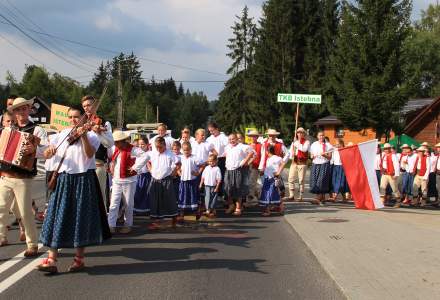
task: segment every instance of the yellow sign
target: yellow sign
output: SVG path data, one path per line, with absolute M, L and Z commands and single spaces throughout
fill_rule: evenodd
M 62 130 L 68 127 L 69 127 L 70 123 L 67 114 L 69 107 L 52 103 L 51 106 L 51 115 L 50 122 L 51 126 L 58 128 L 56 129 L 58 130 Z
M 253 140 L 252 139 L 252 138 L 248 136 L 248 133 L 252 131 L 257 131 L 257 128 L 245 128 L 245 143 L 247 144 L 251 144 Z

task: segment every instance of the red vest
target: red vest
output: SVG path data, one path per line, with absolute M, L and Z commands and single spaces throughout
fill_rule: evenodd
M 251 144 L 251 146 L 256 152 L 256 154 L 253 161 L 252 162 L 252 168 L 257 169 L 258 169 L 260 163 L 261 157 L 261 151 L 262 145 L 261 143 L 257 143 L 255 144 Z
M 134 165 L 136 159 L 131 157 L 131 151 L 133 147 L 134 146 L 130 145 L 129 146 L 123 149 L 115 148 L 115 151 L 112 157 L 113 172 L 115 170 L 114 169 L 117 157 L 120 156 L 120 178 L 125 178 L 129 177 L 134 176 L 137 174 L 129 169 Z
M 413 173 L 415 175 L 424 176 L 427 170 L 427 157 L 425 156 L 423 156 L 423 158 L 421 162 L 421 166 L 420 169 L 417 169 L 418 162 L 419 160 L 419 156 L 417 156 L 414 166 Z M 418 174 L 417 175 L 417 170 L 419 170 Z

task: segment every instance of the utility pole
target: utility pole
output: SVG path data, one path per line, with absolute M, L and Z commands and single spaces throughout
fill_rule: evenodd
M 121 69 L 121 63 L 119 60 L 118 65 L 118 91 L 117 89 L 118 103 L 117 122 L 117 128 L 121 129 L 122 131 L 124 124 L 124 116 L 123 107 L 122 88 Z

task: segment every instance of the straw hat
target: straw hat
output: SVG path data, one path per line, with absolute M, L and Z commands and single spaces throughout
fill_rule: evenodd
M 391 144 L 387 143 L 385 143 L 383 147 L 383 149 L 390 149 L 391 148 Z
M 354 145 L 353 142 L 349 142 L 347 145 L 347 147 L 353 146 Z
M 423 142 L 421 145 L 421 146 L 428 147 L 430 146 L 428 142 Z
M 407 148 L 408 149 L 412 148 L 407 144 L 404 144 L 399 148 L 403 149 Z
M 440 148 L 440 143 L 438 143 L 433 147 Z
M 14 99 L 13 104 L 7 108 L 8 111 L 12 113 L 14 109 L 18 108 L 18 107 L 27 105 L 31 106 L 33 104 L 34 100 L 27 100 L 24 98 L 19 97 L 19 98 Z
M 250 130 L 247 134 L 247 136 L 260 136 L 261 134 L 256 130 Z
M 268 135 L 279 135 L 281 134 L 274 129 L 268 129 L 266 133 Z
M 426 147 L 422 145 L 423 146 L 421 146 L 418 148 L 417 149 L 418 152 L 423 152 L 427 151 L 427 148 Z
M 301 132 L 305 134 L 306 132 L 306 130 L 304 128 L 300 127 L 299 127 L 296 132 L 299 133 L 297 132 Z
M 411 145 L 411 149 L 414 150 L 418 149 L 417 148 L 417 146 L 413 145 Z
M 130 136 L 130 132 L 126 131 L 115 130 L 113 133 L 113 138 L 115 142 L 119 141 L 123 141 L 129 138 Z

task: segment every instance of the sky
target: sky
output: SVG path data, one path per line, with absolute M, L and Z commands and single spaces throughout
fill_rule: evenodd
M 232 35 L 231 26 L 246 4 L 249 8 L 251 16 L 258 20 L 261 16 L 261 6 L 264 0 L 79 0 L 72 1 L 47 0 L 0 0 L 0 82 L 5 83 L 6 71 L 10 71 L 16 79 L 20 80 L 25 70 L 25 64 L 43 65 L 50 73 L 57 72 L 75 79 L 85 86 L 93 75 L 101 61 L 109 60 L 118 52 L 133 53 L 140 58 L 144 78 L 149 79 L 153 76 L 158 80 L 172 77 L 175 81 L 183 81 L 184 87 L 194 91 L 202 91 L 207 95 L 209 100 L 215 100 L 228 78 L 225 74 L 231 62 L 227 56 L 227 41 Z M 425 9 L 437 0 L 414 0 L 413 20 L 420 18 L 420 9 Z M 93 47 L 85 47 L 30 31 L 28 29 L 82 43 Z M 24 31 L 28 36 L 24 35 L 20 30 Z M 95 48 L 108 50 L 103 51 Z M 12 26 L 9 21 L 17 27 Z

